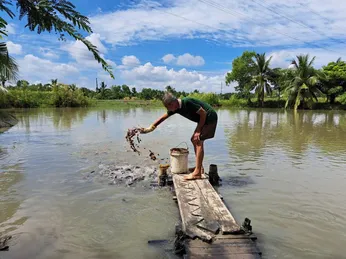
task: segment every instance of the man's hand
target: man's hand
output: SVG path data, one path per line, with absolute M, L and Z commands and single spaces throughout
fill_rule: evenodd
M 194 143 L 198 143 L 200 140 L 200 134 L 202 133 L 198 132 L 195 132 L 192 138 L 192 139 Z
M 153 125 L 155 124 L 150 125 L 148 128 L 143 128 L 140 130 L 140 134 L 141 133 L 145 134 L 153 131 L 157 128 Z

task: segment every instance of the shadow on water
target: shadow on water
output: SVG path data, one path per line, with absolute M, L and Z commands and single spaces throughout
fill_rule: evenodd
M 221 182 L 223 186 L 226 185 L 234 187 L 245 187 L 252 184 L 255 184 L 255 182 L 252 178 L 251 176 L 245 176 L 229 175 L 231 176 L 222 177 L 222 182 Z

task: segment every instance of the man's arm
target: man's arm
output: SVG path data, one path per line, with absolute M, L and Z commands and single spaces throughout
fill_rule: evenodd
M 169 117 L 170 116 L 166 113 L 164 114 L 153 123 L 154 126 L 157 127 L 159 125 Z
M 200 133 L 202 129 L 202 128 L 204 125 L 206 120 L 207 112 L 201 107 L 197 112 L 197 114 L 201 115 L 200 116 L 200 120 L 196 128 L 195 132 L 196 132 Z
M 166 113 L 165 113 L 152 124 L 147 128 L 143 128 L 141 129 L 141 133 L 147 133 L 151 132 L 156 129 L 157 126 L 159 125 L 169 117 L 170 116 Z

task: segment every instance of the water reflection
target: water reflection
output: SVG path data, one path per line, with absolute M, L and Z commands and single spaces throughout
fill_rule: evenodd
M 299 159 L 299 156 L 304 154 L 311 148 L 317 148 L 331 155 L 338 155 L 340 151 L 343 151 L 346 144 L 345 132 L 346 128 L 346 118 L 345 113 L 341 113 L 330 111 L 323 112 L 301 111 L 296 112 L 274 111 L 267 111 L 258 110 L 254 111 L 247 111 L 244 115 L 237 119 L 234 126 L 224 129 L 228 139 L 228 143 L 232 153 L 236 151 L 236 155 L 258 158 L 266 151 L 274 152 L 274 149 L 279 148 L 285 150 L 289 155 L 293 155 Z
M 105 123 L 107 118 L 107 114 L 106 110 L 101 110 L 103 111 L 97 111 L 97 120 L 100 121 L 100 120 L 104 123 Z
M 43 126 L 52 123 L 55 129 L 71 129 L 73 125 L 77 125 L 82 123 L 87 116 L 92 110 L 84 108 L 57 108 L 55 109 L 34 109 L 18 111 L 16 112 L 16 116 L 18 119 L 18 126 L 25 129 L 26 133 L 30 133 L 31 130 L 36 126 L 42 127 Z

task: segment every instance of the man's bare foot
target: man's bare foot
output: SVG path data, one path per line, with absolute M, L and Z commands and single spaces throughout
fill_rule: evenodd
M 191 173 L 189 174 L 185 176 L 184 175 L 184 180 L 190 180 L 201 179 L 201 177 L 202 177 L 200 173 L 199 174 L 193 173 Z
M 187 170 L 191 173 L 193 173 L 194 172 L 196 167 L 192 167 Z M 204 172 L 204 167 L 202 167 L 202 170 L 201 168 L 202 171 L 202 175 Z

